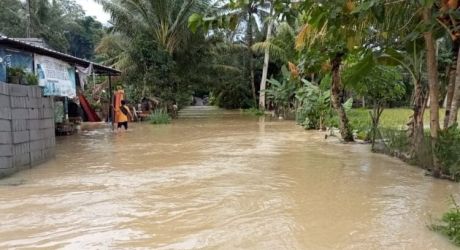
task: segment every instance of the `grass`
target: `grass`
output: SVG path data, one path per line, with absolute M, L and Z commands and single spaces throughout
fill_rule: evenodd
M 254 116 L 264 116 L 265 112 L 262 110 L 260 110 L 256 108 L 251 108 L 249 109 L 245 109 L 244 108 L 243 113 L 246 114 Z
M 381 116 L 380 125 L 381 127 L 390 128 L 399 128 L 397 129 L 405 128 L 410 116 L 412 115 L 412 110 L 408 108 L 396 108 L 394 109 L 385 109 Z M 370 123 L 369 109 L 352 109 L 349 113 L 349 118 L 351 122 L 352 126 L 356 124 L 359 128 L 359 124 L 366 122 Z M 429 110 L 428 108 L 425 112 L 424 121 L 425 126 L 429 126 L 430 119 Z M 441 127 L 444 119 L 445 111 L 444 109 L 440 109 L 440 122 Z
M 171 118 L 167 112 L 162 109 L 157 109 L 149 116 L 149 120 L 151 124 L 168 124 L 171 122 Z

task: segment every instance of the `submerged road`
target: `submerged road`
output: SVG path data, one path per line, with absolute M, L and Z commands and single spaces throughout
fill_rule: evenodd
M 450 194 L 460 195 L 460 185 L 424 176 L 423 171 L 386 156 L 370 153 L 368 145 L 345 145 L 327 140 L 317 132 L 305 131 L 291 122 L 262 120 L 235 115 L 221 118 L 179 120 L 170 125 L 130 124 L 131 131 L 115 134 L 103 126 L 87 128 L 78 135 L 57 139 L 57 159 L 0 181 L 0 249 L 26 249 L 34 247 L 48 249 L 297 249 L 455 249 L 445 238 L 429 230 L 430 217 L 437 218 L 449 207 L 448 198 Z

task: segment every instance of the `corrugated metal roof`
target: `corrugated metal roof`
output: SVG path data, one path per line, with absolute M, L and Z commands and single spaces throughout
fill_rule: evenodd
M 120 75 L 121 73 L 119 70 L 99 64 L 83 59 L 76 57 L 44 47 L 38 46 L 34 44 L 0 35 L 0 44 L 8 47 L 17 49 L 46 56 L 52 57 L 78 66 L 87 67 L 92 63 L 94 69 L 97 74 L 114 75 Z

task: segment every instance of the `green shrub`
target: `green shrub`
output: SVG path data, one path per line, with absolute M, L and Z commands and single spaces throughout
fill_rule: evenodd
M 296 111 L 296 119 L 297 123 L 307 129 L 323 129 L 327 126 L 332 125 L 329 121 L 332 115 L 332 111 L 330 107 L 330 90 L 325 87 L 324 80 L 320 86 L 318 86 L 304 79 L 302 79 L 303 86 L 296 91 L 295 96 L 297 100 L 298 104 Z
M 409 145 L 410 145 L 408 136 L 406 131 L 394 128 L 380 128 L 379 130 L 381 137 L 380 135 L 381 140 L 383 137 L 386 147 L 392 152 L 408 152 L 409 150 Z
M 38 77 L 35 74 L 31 73 L 26 73 L 25 78 L 27 84 L 30 85 L 38 85 L 39 83 Z
M 441 224 L 433 225 L 431 227 L 432 230 L 439 232 L 444 235 L 445 235 L 451 240 L 454 245 L 460 246 L 460 206 L 458 205 L 453 197 L 451 197 L 452 199 L 453 207 L 447 212 L 443 215 Z
M 454 179 L 459 179 L 460 177 L 460 130 L 456 124 L 445 130 L 440 132 L 438 140 L 436 144 L 435 153 L 437 157 L 441 163 L 443 168 L 443 173 L 449 175 Z
M 243 110 L 243 113 L 246 114 L 254 116 L 264 116 L 265 114 L 266 113 L 262 110 L 260 110 L 256 108 L 249 108 L 251 109 L 247 109 Z
M 171 118 L 170 116 L 165 110 L 161 109 L 157 109 L 149 116 L 149 120 L 151 124 L 168 124 L 171 122 Z
M 8 83 L 17 84 L 22 84 L 24 79 L 25 73 L 24 69 L 20 68 L 12 67 L 8 67 L 7 70 L 7 79 Z

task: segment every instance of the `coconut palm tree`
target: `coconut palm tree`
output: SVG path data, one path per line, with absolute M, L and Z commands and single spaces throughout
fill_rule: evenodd
M 265 101 L 266 97 L 265 92 L 267 79 L 268 69 L 268 65 L 270 61 L 281 61 L 282 63 L 287 65 L 288 63 L 293 62 L 296 58 L 297 53 L 295 49 L 295 32 L 293 28 L 286 22 L 282 22 L 277 26 L 275 28 L 273 23 L 269 23 L 267 29 L 271 28 L 275 31 L 269 30 L 267 32 L 267 38 L 265 41 L 256 43 L 252 46 L 252 50 L 256 53 L 264 54 L 264 63 L 260 88 L 259 101 L 259 109 L 265 109 Z
M 256 33 L 262 30 L 263 20 L 270 15 L 270 5 L 268 1 L 252 0 L 239 0 L 221 1 L 223 0 L 217 2 L 213 5 L 217 8 L 203 12 L 197 12 L 189 21 L 189 27 L 194 31 L 201 26 L 207 29 L 212 29 L 229 28 L 235 31 L 233 35 L 233 41 L 242 43 L 246 46 L 249 76 L 249 80 L 252 92 L 254 102 L 254 106 L 257 106 L 257 100 L 255 80 L 255 74 L 254 53 L 252 49 Z
M 111 14 L 114 27 L 115 30 L 132 38 L 135 34 L 143 33 L 148 35 L 157 46 L 172 54 L 186 43 L 191 35 L 187 26 L 189 17 L 192 13 L 204 10 L 209 4 L 210 0 L 96 0 L 103 5 L 104 9 Z

